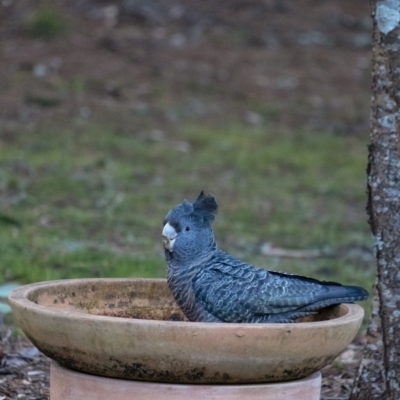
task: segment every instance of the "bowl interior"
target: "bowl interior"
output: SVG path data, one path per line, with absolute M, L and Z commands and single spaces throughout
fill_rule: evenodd
M 104 316 L 158 320 L 188 321 L 173 299 L 165 280 L 159 279 L 151 280 L 147 279 L 123 280 L 116 280 L 89 280 L 54 282 L 54 284 L 36 288 L 28 293 L 28 300 L 45 307 L 81 313 Z M 336 305 L 322 309 L 316 314 L 301 318 L 296 322 L 311 322 L 335 319 L 344 315 L 349 311 L 345 305 Z

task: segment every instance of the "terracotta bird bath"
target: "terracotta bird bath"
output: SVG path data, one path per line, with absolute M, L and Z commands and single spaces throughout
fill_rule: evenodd
M 320 399 L 320 369 L 332 361 L 353 339 L 359 328 L 364 314 L 362 308 L 355 304 L 342 304 L 324 309 L 318 314 L 293 324 L 252 324 L 196 323 L 187 322 L 171 295 L 164 279 L 81 279 L 43 282 L 19 287 L 10 294 L 9 300 L 17 322 L 33 344 L 52 360 L 50 393 L 52 400 L 107 399 L 205 399 Z

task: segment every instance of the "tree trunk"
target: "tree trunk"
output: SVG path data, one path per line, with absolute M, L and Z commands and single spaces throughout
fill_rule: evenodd
M 399 147 L 400 129 L 400 0 L 371 0 L 374 27 L 373 42 L 373 65 L 372 106 L 368 172 L 368 200 L 367 209 L 371 228 L 375 241 L 377 264 L 377 275 L 371 320 L 367 333 L 368 342 L 364 352 L 363 358 L 350 400 L 387 400 L 400 400 L 400 151 Z

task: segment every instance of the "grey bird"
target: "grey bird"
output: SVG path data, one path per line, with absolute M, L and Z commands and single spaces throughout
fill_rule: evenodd
M 311 278 L 263 269 L 248 264 L 218 249 L 216 243 L 211 225 L 215 218 L 218 206 L 214 197 L 206 194 L 202 191 L 194 202 L 184 201 L 168 212 L 163 224 L 162 239 L 168 266 L 167 275 L 169 287 L 177 303 L 189 321 L 244 323 L 270 323 L 293 322 L 298 318 L 311 314 L 322 308 L 335 304 L 365 300 L 369 294 L 365 289 L 355 286 L 344 286 L 338 283 L 320 281 Z

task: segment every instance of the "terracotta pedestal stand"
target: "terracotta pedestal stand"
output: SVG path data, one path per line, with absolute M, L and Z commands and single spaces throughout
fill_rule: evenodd
M 158 383 L 117 379 L 97 376 L 69 370 L 53 362 L 51 366 L 50 383 L 50 400 L 133 400 L 149 400 L 153 399 L 174 400 L 244 400 L 320 400 L 321 374 L 317 372 L 303 379 L 281 383 L 224 385 L 195 385 Z

